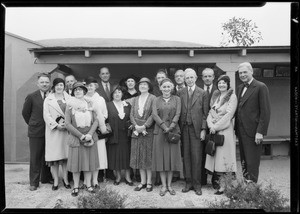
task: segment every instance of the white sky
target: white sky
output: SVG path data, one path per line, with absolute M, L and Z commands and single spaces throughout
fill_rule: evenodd
M 263 7 L 244 7 L 222 8 L 218 7 L 210 8 L 190 7 L 174 8 L 168 7 L 160 8 L 156 7 L 138 8 L 121 7 L 99 8 L 38 8 L 6 8 L 6 23 L 5 30 L 11 33 L 33 40 L 61 38 L 122 38 L 164 40 L 191 42 L 215 46 L 219 46 L 221 39 L 221 24 L 233 17 L 242 17 L 251 20 L 256 23 L 259 29 L 262 33 L 263 39 L 260 43 L 253 45 L 266 46 L 286 46 L 290 45 L 290 7 L 291 3 L 268 3 Z

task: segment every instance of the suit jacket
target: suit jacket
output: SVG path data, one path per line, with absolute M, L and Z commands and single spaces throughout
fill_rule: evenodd
M 206 119 L 208 114 L 208 97 L 206 92 L 202 89 L 197 86 L 196 85 L 194 92 L 192 102 L 191 113 L 192 119 L 192 123 L 194 127 L 197 139 L 198 138 L 200 138 L 200 134 L 202 129 L 206 129 L 207 125 L 206 123 Z M 181 108 L 180 125 L 182 131 L 183 125 L 185 125 L 187 117 L 188 97 L 188 87 L 186 87 L 178 92 L 178 96 L 180 97 L 181 101 Z
M 248 136 L 254 137 L 257 132 L 261 134 L 266 135 L 270 119 L 270 104 L 269 91 L 266 85 L 263 83 L 254 79 L 246 91 L 243 97 L 240 96 L 243 90 L 244 84 L 239 85 L 237 90 L 238 104 L 236 115 L 235 129 L 238 133 L 238 127 L 243 126 Z
M 104 89 L 101 81 L 99 82 L 98 83 L 99 86 L 96 90 L 97 93 L 98 91 L 98 94 L 104 98 L 106 102 L 110 102 L 111 101 L 111 97 L 110 96 L 108 97 Z M 117 85 L 115 84 L 111 84 L 113 83 L 109 82 L 110 84 L 110 92 L 112 92 L 113 88 Z
M 43 117 L 43 103 L 44 101 L 39 90 L 36 91 L 28 95 L 25 99 L 25 103 L 24 103 L 22 111 L 22 115 L 25 121 L 28 125 L 28 137 L 44 137 L 45 135 L 45 123 Z
M 218 90 L 216 85 L 213 84 L 211 91 L 209 94 L 208 99 L 208 107 L 210 110 L 210 106 L 211 98 L 215 90 Z M 201 88 L 204 90 L 204 84 Z

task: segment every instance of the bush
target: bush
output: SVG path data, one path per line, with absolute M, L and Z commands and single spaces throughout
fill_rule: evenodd
M 221 182 L 224 182 L 225 186 L 224 194 L 229 198 L 225 201 L 224 199 L 220 202 L 215 201 L 210 203 L 209 206 L 211 208 L 234 209 L 262 209 L 267 212 L 290 212 L 290 207 L 285 205 L 289 200 L 281 195 L 280 191 L 274 188 L 271 182 L 263 189 L 261 184 L 252 183 L 246 184 L 241 180 L 237 180 L 231 175 L 226 175 L 221 178 Z
M 78 208 L 95 209 L 118 209 L 125 208 L 125 204 L 124 203 L 128 195 L 122 196 L 116 191 L 106 187 L 100 188 L 98 191 L 97 189 L 95 194 L 88 194 L 82 195 L 78 197 Z

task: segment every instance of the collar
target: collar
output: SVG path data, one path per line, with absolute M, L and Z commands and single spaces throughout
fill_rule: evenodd
M 182 89 L 186 87 L 184 83 L 181 88 Z M 179 88 L 179 86 L 177 84 L 176 87 L 177 91 Z
M 247 82 L 249 85 L 253 82 L 254 78 L 252 76 L 252 79 L 248 82 Z
M 195 84 L 191 87 L 192 91 L 194 91 L 195 90 L 196 84 Z M 187 86 L 189 91 L 190 87 L 190 86 Z
M 102 81 L 101 82 L 102 84 L 105 89 L 105 87 L 107 83 L 109 88 L 110 86 L 110 82 L 106 82 L 106 83 Z

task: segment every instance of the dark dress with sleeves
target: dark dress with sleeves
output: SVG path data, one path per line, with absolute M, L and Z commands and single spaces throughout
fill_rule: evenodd
M 143 116 L 141 117 L 138 112 L 139 106 L 139 98 L 140 96 L 133 98 L 133 103 L 131 109 L 130 117 L 131 123 L 135 126 L 136 124 L 141 125 L 145 125 L 148 133 L 145 137 L 140 133 L 137 137 L 132 133 L 131 140 L 131 148 L 130 167 L 134 169 L 144 169 L 144 170 L 152 168 L 152 156 L 153 134 L 153 125 L 152 110 L 152 106 L 153 102 L 156 97 L 151 94 L 149 94 L 145 103 L 144 108 Z
M 168 143 L 167 138 L 167 134 L 163 133 L 164 128 L 170 127 L 174 128 L 172 130 L 173 133 L 180 133 L 178 122 L 181 111 L 181 101 L 179 97 L 174 95 L 167 101 L 161 97 L 163 96 L 158 97 L 155 101 L 153 105 L 153 109 L 152 113 L 155 123 L 154 132 L 152 159 L 152 171 L 181 171 L 182 169 L 180 142 L 177 144 Z
M 130 139 L 128 135 L 128 130 L 127 123 L 130 119 L 130 112 L 131 106 L 127 102 L 127 106 L 124 106 L 124 111 L 125 115 L 122 120 L 118 115 L 119 114 L 116 107 L 113 102 L 107 103 L 108 115 L 108 122 L 112 128 L 113 134 L 108 140 L 108 168 L 112 170 L 116 170 L 129 169 L 130 155 Z

